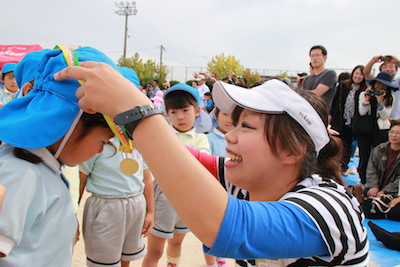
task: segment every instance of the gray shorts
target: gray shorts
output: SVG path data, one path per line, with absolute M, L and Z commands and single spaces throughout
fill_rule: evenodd
M 142 230 L 146 213 L 146 201 L 143 194 L 139 194 L 133 196 L 118 198 L 103 196 L 93 195 L 88 198 L 85 205 L 83 219 L 83 235 L 87 260 L 87 266 L 120 266 L 120 260 L 131 261 L 143 258 L 147 251 L 142 234 Z
M 151 232 L 154 235 L 161 238 L 169 239 L 173 237 L 174 233 L 185 234 L 191 232 L 185 225 L 174 210 L 164 194 L 161 190 L 158 184 L 154 182 L 155 210 L 154 227 Z

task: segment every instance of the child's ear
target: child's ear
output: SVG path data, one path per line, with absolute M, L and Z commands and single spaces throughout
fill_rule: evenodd
M 28 94 L 33 88 L 32 84 L 29 82 L 28 82 L 24 84 L 21 90 L 22 90 L 22 95 L 24 96 Z
M 199 107 L 201 106 L 196 106 L 195 109 L 195 113 L 196 117 L 200 115 L 201 108 Z

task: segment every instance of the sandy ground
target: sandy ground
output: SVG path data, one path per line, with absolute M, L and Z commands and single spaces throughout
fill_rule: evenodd
M 186 235 L 183 244 L 180 267 L 196 267 L 205 266 L 205 262 L 204 257 L 202 251 L 202 245 L 200 241 L 191 233 Z M 86 259 L 83 239 L 81 235 L 81 238 L 75 246 L 72 264 L 72 267 L 81 267 L 86 266 Z M 84 202 L 89 195 L 85 192 L 82 202 L 77 211 L 78 219 L 81 225 L 82 216 L 83 212 Z M 131 262 L 130 267 L 136 267 L 141 266 L 142 260 Z M 164 253 L 163 257 L 159 262 L 159 266 L 166 266 L 166 258 Z M 234 261 L 230 259 L 226 261 L 230 264 L 231 267 L 235 266 L 234 265 Z

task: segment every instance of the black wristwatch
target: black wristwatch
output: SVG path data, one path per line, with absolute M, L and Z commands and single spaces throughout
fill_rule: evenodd
M 161 111 L 154 104 L 150 104 L 148 105 L 140 106 L 136 106 L 136 107 L 132 109 L 119 114 L 118 115 L 114 117 L 114 121 L 116 124 L 124 126 L 126 130 L 126 132 L 130 139 L 132 140 L 132 134 L 134 130 L 137 126 L 144 118 L 158 114 L 161 114 Z

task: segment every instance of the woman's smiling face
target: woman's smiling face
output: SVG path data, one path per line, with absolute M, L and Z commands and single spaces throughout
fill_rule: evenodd
M 258 189 L 269 185 L 270 180 L 274 178 L 274 174 L 281 164 L 279 158 L 273 153 L 265 135 L 265 114 L 262 114 L 247 110 L 243 110 L 235 128 L 228 132 L 225 136 L 227 143 L 227 160 L 225 165 L 226 169 L 226 176 L 231 183 L 250 192 Z

